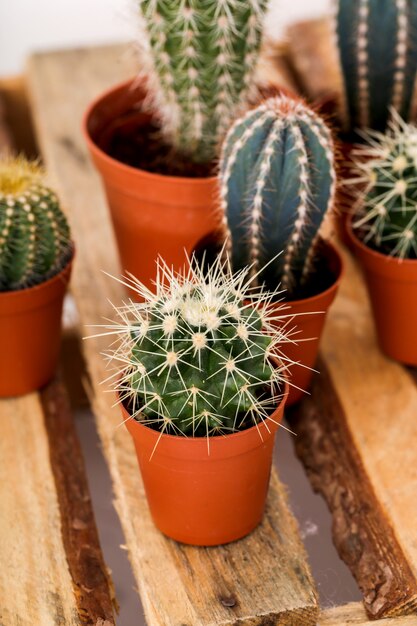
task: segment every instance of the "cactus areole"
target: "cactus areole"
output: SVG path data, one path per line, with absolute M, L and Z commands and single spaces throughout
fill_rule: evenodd
M 358 195 L 353 222 L 353 227 L 365 244 L 382 253 L 403 259 L 417 259 L 417 127 L 406 123 L 394 112 L 386 134 L 371 131 L 363 135 L 368 141 L 356 150 L 356 161 L 357 175 L 351 180 Z
M 17 290 L 37 285 L 59 273 L 69 261 L 73 254 L 68 223 L 60 208 L 56 194 L 43 183 L 43 173 L 38 165 L 27 161 L 23 158 L 3 160 L 0 164 L 0 291 L 8 291 Z
M 229 125 L 244 107 L 254 92 L 254 75 L 261 39 L 263 17 L 267 0 L 177 0 L 171 3 L 164 0 L 138 0 L 142 18 L 141 59 L 149 93 L 149 103 L 152 114 L 159 116 L 164 137 L 180 154 L 184 154 L 197 163 L 210 163 L 216 158 L 219 145 Z
M 354 131 L 358 128 L 370 128 L 381 131 L 385 130 L 390 117 L 391 106 L 405 120 L 415 120 L 417 109 L 416 84 L 417 62 L 417 0 L 336 0 L 334 27 L 338 44 L 342 72 L 344 79 L 344 88 L 342 111 L 342 121 L 346 132 Z
M 317 267 L 321 227 L 334 202 L 336 180 L 332 136 L 325 123 L 301 101 L 283 96 L 269 99 L 234 123 L 224 141 L 220 167 L 220 187 L 224 219 L 225 235 L 232 265 L 235 271 L 249 265 L 256 284 L 264 284 L 273 291 L 280 284 L 290 297 L 311 279 Z
M 273 363 L 272 359 L 280 355 L 280 345 L 286 341 L 285 332 L 274 329 L 272 322 L 278 311 L 270 312 L 267 305 L 272 296 L 262 291 L 253 292 L 246 270 L 234 276 L 220 262 L 207 273 L 193 265 L 186 274 L 176 274 L 160 262 L 155 294 L 136 282 L 133 286 L 145 301 L 141 304 L 133 303 L 117 310 L 119 319 L 108 328 L 109 333 L 119 335 L 119 347 L 110 356 L 115 366 L 122 369 L 116 387 L 121 399 L 128 408 L 131 415 L 146 425 L 168 434 L 192 436 L 209 436 L 232 433 L 266 421 L 282 395 L 284 386 L 284 366 Z M 243 301 L 250 295 L 252 302 L 265 303 L 261 313 Z

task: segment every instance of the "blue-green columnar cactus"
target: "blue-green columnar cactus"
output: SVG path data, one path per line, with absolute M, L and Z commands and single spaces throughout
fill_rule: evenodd
M 415 86 L 417 67 L 417 0 L 336 0 L 335 15 L 335 27 L 345 88 L 343 112 L 345 131 L 353 131 L 357 128 L 370 128 L 381 131 L 386 129 L 391 107 L 407 120 L 415 119 L 417 111 L 417 102 Z
M 36 285 L 58 273 L 67 263 L 72 253 L 68 223 L 59 206 L 56 195 L 43 184 L 43 173 L 38 164 L 27 162 L 23 157 L 14 159 L 10 158 L 0 162 L 0 291 L 16 290 Z
M 162 132 L 169 143 L 196 162 L 211 162 L 217 155 L 217 147 L 229 125 L 254 92 L 254 71 L 257 61 L 261 38 L 263 14 L 268 0 L 139 0 L 142 17 L 143 34 L 142 43 L 143 50 L 141 61 L 144 67 L 152 107 L 161 117 Z
M 272 289 L 280 283 L 290 294 L 307 281 L 314 267 L 316 248 L 322 223 L 333 204 L 336 184 L 333 147 L 331 133 L 320 117 L 298 100 L 283 96 L 270 99 L 235 122 L 225 139 L 220 166 L 220 186 L 227 242 L 233 268 L 238 270 L 250 264 L 252 275 L 257 275 L 257 281 Z
M 118 347 L 109 356 L 120 372 L 112 377 L 122 400 L 133 416 L 146 425 L 166 433 L 190 436 L 209 436 L 229 433 L 247 428 L 266 420 L 275 407 L 284 389 L 283 366 L 270 360 L 280 355 L 280 348 L 287 339 L 284 330 L 277 330 L 273 325 L 277 315 L 268 304 L 271 298 L 269 294 L 252 288 L 247 269 L 233 276 L 229 268 L 219 260 L 207 271 L 200 269 L 192 260 L 188 271 L 177 275 L 159 260 L 155 294 L 136 281 L 129 285 L 136 290 L 142 302 L 129 304 L 117 310 L 118 318 L 114 324 L 104 326 L 113 340 L 115 335 L 119 338 Z M 252 305 L 245 302 L 250 296 Z
M 355 162 L 358 175 L 350 181 L 359 197 L 354 211 L 356 215 L 353 225 L 364 242 L 381 252 L 402 258 L 417 259 L 417 127 L 404 122 L 397 114 L 393 113 L 393 117 L 386 134 L 370 131 L 366 136 L 369 142 L 361 146 L 355 151 Z

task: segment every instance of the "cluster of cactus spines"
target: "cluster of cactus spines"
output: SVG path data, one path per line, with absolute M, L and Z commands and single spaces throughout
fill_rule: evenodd
M 6 159 L 0 163 L 0 291 L 16 290 L 36 285 L 58 273 L 67 263 L 71 254 L 70 234 L 67 221 L 59 206 L 55 193 L 45 186 L 43 172 L 37 163 L 28 162 L 22 157 Z
M 231 122 L 246 104 L 254 92 L 254 75 L 261 39 L 263 17 L 267 0 L 161 0 L 139 0 L 143 20 L 143 53 L 141 61 L 145 66 L 151 106 L 160 115 L 162 130 L 167 140 L 180 152 L 199 162 L 210 162 L 216 158 L 218 146 Z
M 301 101 L 282 96 L 269 99 L 236 121 L 229 131 L 223 145 L 220 166 L 220 188 L 227 247 L 233 268 L 240 269 L 248 265 L 260 283 L 264 282 L 270 288 L 279 283 L 290 293 L 307 280 L 313 270 L 317 244 L 322 223 L 333 205 L 336 186 L 332 135 L 324 122 Z
M 406 120 L 411 120 L 417 111 L 416 77 L 417 71 L 417 0 L 335 0 L 334 12 L 335 28 L 345 88 L 342 116 L 346 132 L 368 127 L 381 131 L 385 130 L 390 116 L 390 108 L 394 109 Z
M 357 217 L 353 224 L 363 238 L 364 242 L 384 252 L 400 258 L 417 258 L 417 126 L 405 123 L 394 111 L 386 134 L 369 131 L 363 135 L 369 141 L 355 150 L 355 165 L 358 175 L 347 182 L 352 184 L 358 197 L 354 212 Z
M 210 436 L 235 432 L 268 420 L 284 390 L 284 366 L 274 362 L 274 357 L 280 357 L 284 342 L 290 340 L 286 335 L 284 315 L 269 305 L 274 295 L 260 289 L 253 289 L 247 269 L 232 276 L 229 264 L 221 262 L 220 256 L 210 268 L 199 267 L 192 258 L 188 269 L 178 274 L 159 260 L 155 291 L 151 292 L 138 281 L 129 281 L 129 287 L 136 290 L 141 300 L 115 309 L 118 317 L 114 324 L 106 324 L 102 333 L 118 337 L 118 346 L 108 356 L 116 366 L 116 373 L 111 376 L 121 400 L 128 408 L 133 418 L 164 433 L 191 436 Z

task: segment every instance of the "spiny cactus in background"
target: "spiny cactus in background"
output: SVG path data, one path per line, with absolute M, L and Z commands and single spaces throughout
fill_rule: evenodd
M 0 291 L 16 290 L 36 285 L 58 273 L 67 263 L 71 255 L 70 235 L 67 221 L 59 206 L 56 195 L 43 183 L 43 172 L 37 163 L 29 162 L 22 157 L 10 158 L 0 162 Z
M 389 119 L 390 106 L 406 120 L 414 120 L 417 114 L 417 95 L 416 84 L 417 62 L 417 0 L 335 0 L 335 29 L 345 86 L 344 103 L 342 114 L 345 131 L 354 131 L 358 128 L 370 128 L 380 131 L 385 131 Z
M 143 51 L 141 62 L 145 64 L 146 74 L 152 108 L 161 116 L 162 131 L 170 144 L 196 162 L 208 163 L 217 157 L 217 148 L 227 129 L 239 110 L 244 107 L 254 90 L 254 71 L 257 61 L 261 38 L 263 15 L 268 0 L 139 0 L 143 21 Z
M 129 304 L 116 310 L 118 318 L 114 324 L 105 325 L 105 334 L 119 337 L 119 345 L 109 356 L 120 371 L 111 377 L 120 396 L 134 417 L 146 425 L 166 433 L 190 436 L 209 436 L 229 433 L 250 427 L 269 417 L 284 389 L 283 367 L 271 361 L 272 357 L 280 355 L 280 346 L 287 340 L 283 323 L 280 331 L 273 326 L 280 316 L 268 306 L 272 296 L 261 290 L 253 290 L 247 269 L 235 275 L 219 259 L 209 270 L 198 268 L 196 261 L 191 259 L 189 269 L 179 274 L 168 268 L 161 259 L 158 263 L 158 276 L 154 293 L 135 280 L 129 283 L 130 288 L 135 289 L 143 302 Z M 251 298 L 252 305 L 247 304 L 246 298 Z
M 273 290 L 279 282 L 290 294 L 307 281 L 313 269 L 320 228 L 325 217 L 333 205 L 336 183 L 332 136 L 322 119 L 300 101 L 283 96 L 266 100 L 261 106 L 250 111 L 232 126 L 224 142 L 220 166 L 220 186 L 226 234 L 232 267 L 237 270 L 250 264 L 252 275 L 257 275 L 257 280 Z
M 394 112 L 386 134 L 370 131 L 365 135 L 369 143 L 359 147 L 355 152 L 355 166 L 358 171 L 357 177 L 349 181 L 357 191 L 358 200 L 353 212 L 358 215 L 353 225 L 365 243 L 367 243 L 383 252 L 402 258 L 417 259 L 417 127 L 406 123 Z

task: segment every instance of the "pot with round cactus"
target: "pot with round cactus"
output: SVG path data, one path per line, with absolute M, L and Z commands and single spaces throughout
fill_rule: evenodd
M 64 295 L 69 281 L 74 250 L 67 221 L 59 206 L 55 193 L 45 185 L 43 173 L 38 164 L 29 162 L 21 157 L 9 158 L 0 162 L 0 392 L 0 397 L 16 396 L 38 389 L 52 378 L 57 364 L 60 341 L 61 319 Z
M 368 136 L 369 142 L 357 150 L 357 174 L 355 180 L 360 180 L 361 188 L 347 229 L 357 256 L 363 268 L 367 282 L 381 348 L 390 357 L 409 365 L 417 366 L 417 131 L 417 127 L 406 123 L 394 112 L 386 134 L 369 131 Z
M 236 540 L 252 531 L 262 520 L 270 474 L 275 433 L 282 417 L 287 391 L 285 368 L 278 359 L 287 340 L 285 332 L 272 325 L 278 311 L 268 306 L 273 296 L 260 289 L 254 289 L 247 269 L 232 276 L 229 266 L 218 259 L 207 273 L 191 260 L 187 269 L 177 274 L 160 260 L 158 264 L 158 278 L 153 292 L 137 281 L 129 281 L 138 294 L 138 301 L 116 309 L 117 320 L 104 328 L 113 342 L 116 334 L 119 341 L 115 351 L 113 343 L 109 357 L 116 367 L 110 378 L 115 384 L 126 425 L 133 439 L 152 516 L 157 527 L 165 534 L 181 542 L 197 545 L 216 545 Z M 246 302 L 249 295 L 258 308 Z
M 414 121 L 417 115 L 417 91 L 415 87 L 417 75 L 417 0 L 336 0 L 333 23 L 342 77 L 343 90 L 341 96 L 338 100 L 337 115 L 341 131 L 341 144 L 343 159 L 341 174 L 345 178 L 353 178 L 351 158 L 355 142 L 363 142 L 362 131 L 369 129 L 384 132 L 391 118 L 391 111 L 396 111 L 405 121 Z M 346 221 L 352 202 L 351 196 L 344 187 L 340 197 L 343 212 L 340 224 L 343 240 L 349 245 L 350 238 L 346 238 Z
M 160 253 L 169 265 L 179 268 L 185 261 L 184 250 L 190 253 L 197 241 L 219 223 L 219 217 L 215 170 L 219 145 L 230 123 L 255 95 L 254 74 L 261 38 L 263 14 L 267 0 L 176 0 L 170 3 L 163 0 L 139 0 L 141 32 L 140 76 L 105 93 L 89 107 L 84 120 L 84 131 L 92 157 L 103 178 L 117 240 L 123 268 L 151 285 L 155 272 L 155 259 Z
M 275 292 L 279 284 L 284 291 L 283 296 L 287 305 L 287 325 L 293 320 L 293 341 L 286 345 L 286 354 L 292 364 L 290 368 L 288 405 L 298 401 L 309 387 L 327 311 L 336 294 L 342 270 L 341 258 L 334 246 L 320 237 L 324 221 L 333 208 L 336 180 L 332 139 L 330 131 L 320 117 L 299 100 L 282 96 L 270 99 L 235 122 L 230 129 L 223 145 L 219 177 L 227 251 L 233 268 L 237 271 L 249 265 L 254 281 Z

